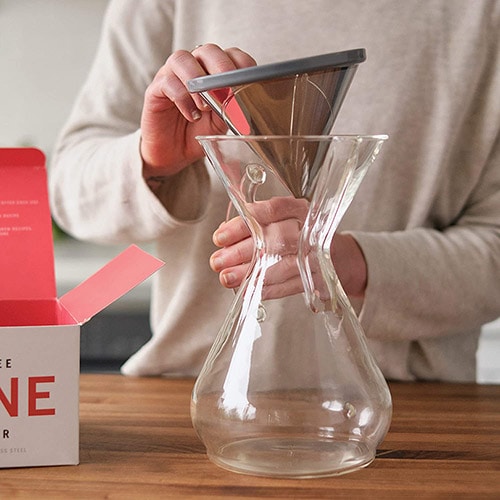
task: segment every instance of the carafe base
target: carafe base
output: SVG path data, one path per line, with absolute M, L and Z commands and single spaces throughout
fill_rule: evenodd
M 374 456 L 364 444 L 353 440 L 344 442 L 336 440 L 326 440 L 294 437 L 268 437 L 239 440 L 222 447 L 217 454 L 208 453 L 209 459 L 217 465 L 225 469 L 238 473 L 271 477 L 294 478 L 314 478 L 338 475 L 350 472 L 367 466 L 373 461 Z

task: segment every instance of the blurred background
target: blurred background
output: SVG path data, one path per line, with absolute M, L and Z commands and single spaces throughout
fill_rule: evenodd
M 55 140 L 69 113 L 76 95 L 88 72 L 97 46 L 103 16 L 108 0 L 0 0 L 0 147 L 37 147 L 45 153 L 49 164 Z M 150 284 L 147 280 L 103 311 L 82 327 L 81 342 L 81 371 L 117 371 L 122 363 L 151 337 L 148 318 Z M 54 227 L 56 277 L 58 296 L 73 288 L 100 268 L 127 246 L 107 247 L 78 242 L 67 236 Z
M 87 74 L 97 46 L 102 20 L 108 0 L 0 0 L 0 147 L 36 147 L 44 151 L 49 161 L 56 137 L 70 111 L 77 92 Z M 81 345 L 82 371 L 116 371 L 124 360 L 150 338 L 148 316 L 150 284 L 148 280 L 98 315 L 82 328 Z M 74 287 L 116 255 L 123 247 L 99 246 L 78 242 L 62 234 L 55 228 L 56 277 L 59 295 Z M 482 383 L 500 383 L 500 319 L 484 327 L 478 354 L 478 381 Z

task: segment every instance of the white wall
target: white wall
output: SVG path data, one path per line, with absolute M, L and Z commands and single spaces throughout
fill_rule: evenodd
M 32 145 L 44 150 L 49 157 L 57 134 L 69 113 L 74 98 L 87 73 L 96 48 L 103 14 L 108 0 L 0 0 L 0 147 Z M 478 354 L 479 368 L 478 379 L 482 382 L 500 383 L 500 320 L 489 325 L 485 329 Z
M 108 0 L 0 0 L 0 146 L 7 147 L 30 145 L 38 147 L 50 155 L 56 136 L 68 114 L 75 96 L 87 73 L 95 51 L 101 26 L 102 16 Z
M 477 355 L 478 371 L 477 380 L 481 383 L 489 383 L 500 384 L 500 319 L 495 321 L 484 326 Z

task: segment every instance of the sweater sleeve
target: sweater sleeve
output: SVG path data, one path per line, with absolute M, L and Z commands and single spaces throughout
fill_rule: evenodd
M 360 317 L 368 338 L 391 340 L 414 340 L 444 336 L 478 330 L 482 325 L 500 316 L 500 142 L 498 134 L 482 175 L 459 219 L 452 225 L 441 230 L 428 228 L 416 228 L 404 231 L 375 233 L 353 232 L 354 236 L 362 248 L 368 263 L 368 285 Z
M 200 193 L 207 189 L 208 177 L 204 168 L 199 165 L 192 165 L 173 178 L 154 195 L 142 178 L 142 163 L 139 150 L 140 138 L 139 126 L 145 90 L 172 50 L 173 3 L 150 0 L 142 7 L 133 0 L 117 0 L 110 3 L 103 22 L 101 37 L 96 56 L 88 77 L 78 96 L 71 114 L 57 142 L 50 170 L 50 192 L 54 219 L 69 233 L 81 239 L 110 243 L 124 241 L 142 241 L 154 239 L 189 219 L 200 217 L 203 212 L 203 196 L 188 197 L 184 205 L 178 200 L 168 200 L 178 192 Z M 175 207 L 174 213 L 164 207 Z M 200 205 L 193 208 L 193 199 Z

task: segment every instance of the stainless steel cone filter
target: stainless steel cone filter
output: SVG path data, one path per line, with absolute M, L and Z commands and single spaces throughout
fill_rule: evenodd
M 358 65 L 366 59 L 364 48 L 327 54 L 277 63 L 262 65 L 194 79 L 188 82 L 189 91 L 200 93 L 226 123 L 232 132 L 238 135 L 322 135 L 330 133 Z

